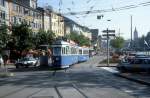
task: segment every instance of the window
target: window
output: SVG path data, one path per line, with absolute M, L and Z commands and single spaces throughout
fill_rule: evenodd
M 89 51 L 87 50 L 83 50 L 83 54 L 89 54 Z
M 6 19 L 6 15 L 4 11 L 0 11 L 0 18 L 2 19 Z
M 79 53 L 80 54 L 82 54 L 82 50 L 80 48 Z
M 0 5 L 5 6 L 5 0 L 0 0 Z
M 54 47 L 53 50 L 53 55 L 61 55 L 61 47 Z

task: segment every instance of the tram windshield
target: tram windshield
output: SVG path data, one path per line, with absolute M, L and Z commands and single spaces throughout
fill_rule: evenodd
M 53 50 L 53 55 L 61 55 L 61 47 L 54 47 Z

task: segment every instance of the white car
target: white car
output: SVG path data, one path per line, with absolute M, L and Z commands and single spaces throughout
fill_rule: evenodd
M 34 67 L 38 66 L 38 60 L 33 58 L 34 57 L 24 57 L 26 58 L 19 59 L 15 64 L 16 68 L 23 67 L 35 66 Z
M 4 63 L 1 55 L 0 56 L 0 66 Z

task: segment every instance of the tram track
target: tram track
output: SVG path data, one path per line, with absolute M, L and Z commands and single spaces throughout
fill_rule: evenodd
M 28 87 L 23 87 L 21 88 L 16 90 L 8 93 L 2 96 L 0 96 L 0 98 L 4 98 L 11 95 L 21 91 L 27 88 Z
M 35 92 L 34 92 L 26 97 L 27 98 L 34 98 L 32 96 L 44 90 L 46 88 L 41 88 L 41 89 Z

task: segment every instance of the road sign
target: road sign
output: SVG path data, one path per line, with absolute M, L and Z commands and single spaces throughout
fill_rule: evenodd
M 104 34 L 101 36 L 115 36 L 115 34 Z
M 115 33 L 115 30 L 103 30 L 102 32 L 106 33 L 108 32 L 111 33 L 109 32 Z

